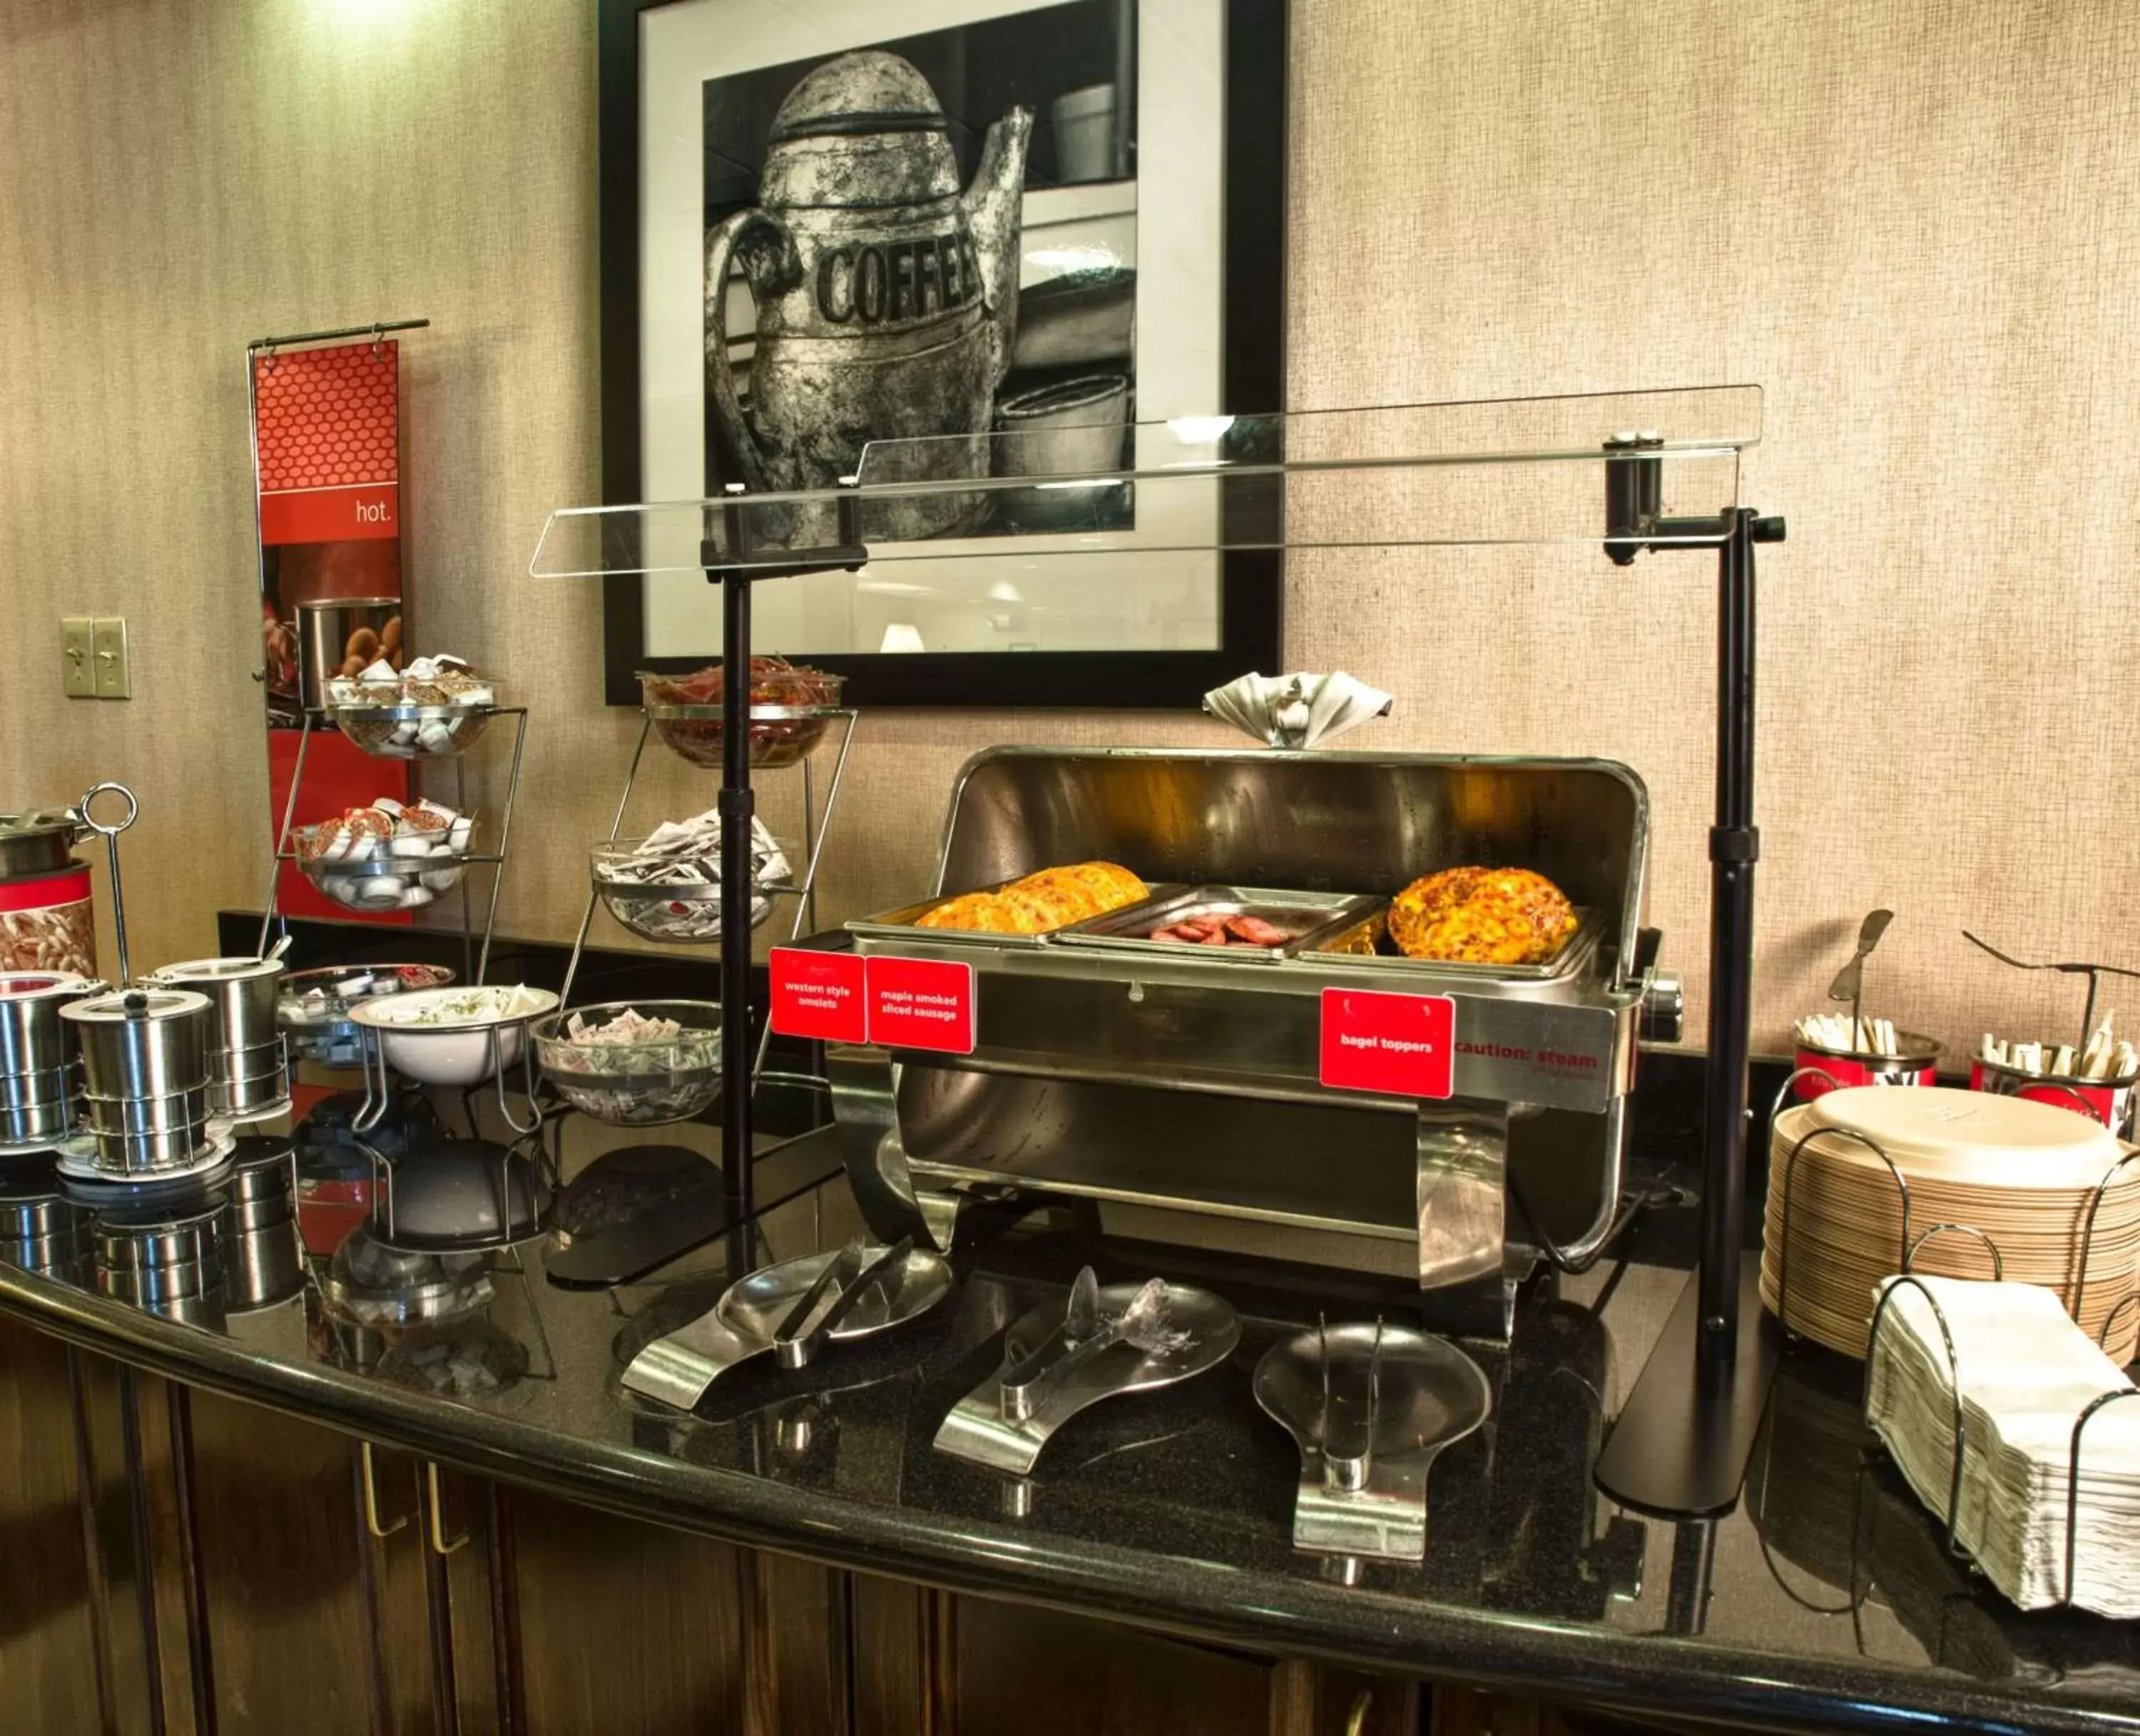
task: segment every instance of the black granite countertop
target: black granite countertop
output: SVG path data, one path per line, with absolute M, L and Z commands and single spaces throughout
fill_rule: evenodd
M 657 1282 L 608 1291 L 564 1290 L 547 1282 L 540 1243 L 498 1260 L 483 1305 L 456 1320 L 404 1329 L 353 1328 L 326 1306 L 316 1259 L 279 1303 L 237 1313 L 215 1296 L 159 1314 L 102 1292 L 89 1265 L 45 1275 L 0 1264 L 0 1311 L 130 1362 L 566 1498 L 850 1567 L 1048 1603 L 1226 1643 L 1520 1689 L 1563 1701 L 1655 1709 L 1773 1729 L 2140 1731 L 2140 1634 L 2079 1614 L 2020 1614 L 1945 1552 L 1940 1534 L 1862 1430 L 1858 1368 L 1809 1349 L 1786 1357 L 1741 1505 L 1715 1523 L 1669 1523 L 1620 1510 L 1594 1491 L 1590 1472 L 1601 1439 L 1683 1284 L 1688 1210 L 1665 1206 L 1637 1225 L 1621 1259 L 1541 1285 L 1524 1302 L 1510 1346 L 1470 1346 L 1495 1387 L 1493 1420 L 1436 1463 L 1424 1565 L 1359 1564 L 1297 1552 L 1289 1542 L 1297 1454 L 1250 1397 L 1250 1371 L 1299 1303 L 1245 1267 L 1223 1289 L 1244 1316 L 1239 1352 L 1202 1380 L 1096 1407 L 1063 1430 L 1028 1479 L 1006 1479 L 936 1454 L 930 1441 L 949 1405 L 995 1366 L 1004 1326 L 1092 1260 L 1104 1281 L 1150 1275 L 1149 1251 L 1031 1226 L 1004 1234 L 961 1261 L 963 1282 L 931 1317 L 795 1375 L 755 1364 L 723 1378 L 695 1415 L 678 1415 L 621 1390 L 621 1358 L 653 1332 L 714 1300 L 734 1266 L 837 1243 L 852 1227 L 827 1135 L 811 1135 L 761 1160 L 759 1197 L 788 1200 L 762 1218 L 753 1248 L 717 1243 Z

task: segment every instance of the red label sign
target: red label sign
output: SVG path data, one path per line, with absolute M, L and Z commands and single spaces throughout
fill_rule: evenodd
M 264 544 L 325 543 L 356 540 L 389 540 L 400 536 L 397 485 L 390 483 L 282 493 L 263 493 L 259 496 L 260 536 Z
M 842 1043 L 861 1043 L 867 1040 L 864 960 L 856 954 L 774 947 L 769 955 L 772 1029 L 789 1037 Z
M 1328 988 L 1321 995 L 1320 1079 L 1324 1086 L 1419 1098 L 1448 1098 L 1453 1091 L 1455 1002 L 1450 998 Z
M 872 1044 L 969 1055 L 975 1049 L 974 970 L 970 964 L 873 956 L 866 960 L 867 1038 Z

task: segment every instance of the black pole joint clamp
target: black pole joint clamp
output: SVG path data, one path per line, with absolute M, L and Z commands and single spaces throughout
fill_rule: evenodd
M 1718 863 L 1751 863 L 1758 861 L 1760 855 L 1760 833 L 1758 826 L 1749 826 L 1741 827 L 1712 826 L 1710 831 L 1710 860 Z

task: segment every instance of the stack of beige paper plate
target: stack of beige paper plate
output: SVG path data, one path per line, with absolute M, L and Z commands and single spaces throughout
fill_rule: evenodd
M 1772 1138 L 1761 1286 L 1764 1302 L 1791 1330 L 1851 1356 L 1863 1357 L 1876 1285 L 1902 1268 L 1903 1203 L 1895 1170 L 1907 1181 L 1911 1239 L 1940 1224 L 1962 1224 L 1978 1233 L 1943 1231 L 1917 1248 L 1912 1270 L 1963 1278 L 1992 1278 L 1994 1264 L 1982 1237 L 1997 1244 L 2005 1279 L 2052 1290 L 2093 1340 L 2111 1326 L 2108 1352 L 2123 1366 L 2140 1341 L 2140 1303 L 2118 1308 L 2133 1293 L 2140 1266 L 2140 1160 L 2118 1170 L 2104 1193 L 2084 1263 L 2082 1246 L 2092 1199 L 2129 1149 L 2088 1117 L 2052 1106 L 1990 1094 L 1941 1088 L 1859 1087 L 1832 1091 L 1778 1116 Z M 1787 1173 L 1790 1199 L 1788 1253 L 1784 1211 Z

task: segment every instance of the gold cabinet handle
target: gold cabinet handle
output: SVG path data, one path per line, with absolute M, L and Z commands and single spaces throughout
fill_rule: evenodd
M 363 1513 L 366 1528 L 373 1538 L 384 1540 L 405 1528 L 409 1521 L 407 1513 L 398 1517 L 390 1524 L 381 1525 L 375 1484 L 372 1444 L 367 1440 L 360 1440 L 360 1454 Z
M 1372 1689 L 1362 1689 L 1354 1700 L 1345 1725 L 1345 1736 L 1363 1736 L 1373 1702 Z
M 427 1490 L 429 1497 L 429 1530 L 430 1548 L 440 1557 L 450 1556 L 470 1542 L 470 1534 L 465 1531 L 449 1541 L 444 1534 L 443 1513 L 443 1498 L 439 1469 L 435 1461 L 426 1461 Z

